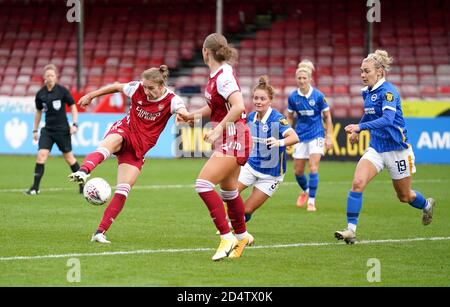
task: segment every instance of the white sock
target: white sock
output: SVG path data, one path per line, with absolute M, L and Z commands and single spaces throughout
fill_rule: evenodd
M 357 225 L 349 223 L 348 222 L 348 227 L 347 227 L 348 229 L 353 231 L 355 234 L 356 232 Z
M 423 210 L 424 212 L 428 212 L 431 208 L 431 204 L 427 201 L 427 203 Z
M 229 233 L 222 235 L 221 236 L 222 239 L 228 240 L 232 240 L 234 236 L 230 231 Z
M 308 202 L 309 205 L 315 205 L 315 198 L 313 198 L 309 197 Z
M 240 234 L 236 234 L 236 238 L 239 240 L 243 240 L 244 239 L 248 236 L 248 232 L 246 230 L 245 232 Z

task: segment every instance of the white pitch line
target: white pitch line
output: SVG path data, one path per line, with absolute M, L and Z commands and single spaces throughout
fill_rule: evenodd
M 132 188 L 135 189 L 140 190 L 151 189 L 179 189 L 194 188 L 194 184 L 173 184 L 171 185 L 137 185 Z M 415 183 L 438 183 L 449 182 L 450 180 L 444 179 L 421 179 L 412 181 Z M 70 187 L 64 188 L 47 188 L 41 189 L 41 192 L 50 192 L 69 191 L 74 190 L 74 186 Z M 329 185 L 342 184 L 351 185 L 351 181 L 324 181 L 319 183 L 322 185 Z M 0 189 L 0 193 L 12 193 L 23 192 L 27 189 L 19 189 Z M 384 180 L 382 181 L 374 181 L 370 184 L 391 184 L 393 181 Z M 297 185 L 297 182 L 287 181 L 289 182 L 283 182 L 282 185 Z
M 112 256 L 117 255 L 130 255 L 145 254 L 168 253 L 175 253 L 212 251 L 216 249 L 213 248 L 188 248 L 184 249 L 166 249 L 146 250 L 124 251 L 119 251 L 95 253 L 82 253 L 60 254 L 51 255 L 29 256 L 0 257 L 0 261 L 34 260 L 44 259 L 78 257 Z M 403 243 L 423 241 L 435 241 L 450 240 L 450 237 L 432 237 L 428 238 L 416 238 L 396 239 L 374 240 L 364 240 L 355 242 L 357 245 L 366 244 L 388 244 Z M 323 246 L 330 246 L 343 245 L 346 243 L 340 242 L 313 242 L 309 243 L 280 244 L 270 245 L 265 245 L 248 247 L 248 249 L 262 249 L 285 248 L 300 247 Z

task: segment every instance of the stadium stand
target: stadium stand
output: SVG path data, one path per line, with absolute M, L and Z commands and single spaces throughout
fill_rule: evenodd
M 286 106 L 286 98 L 295 87 L 294 73 L 298 62 L 305 57 L 312 60 L 316 67 L 314 82 L 327 96 L 335 116 L 343 117 L 361 114 L 359 66 L 364 55 L 365 15 L 366 8 L 362 2 L 325 0 L 319 1 L 294 0 L 280 1 L 271 0 L 249 1 L 224 0 L 224 31 L 238 47 L 240 54 L 237 70 L 248 109 L 252 108 L 249 98 L 257 77 L 266 73 L 278 91 L 276 107 L 282 111 Z M 184 91 L 194 108 L 202 105 L 195 96 L 201 95 L 207 76 L 207 70 L 198 60 L 203 38 L 215 29 L 215 1 L 199 0 L 177 0 L 162 2 L 158 0 L 127 1 L 123 0 L 85 0 L 84 72 L 82 93 L 112 82 L 123 82 L 138 78 L 143 69 L 165 63 L 170 67 L 175 77 L 171 85 Z M 398 86 L 404 99 L 445 99 L 450 97 L 450 2 L 437 0 L 417 1 L 398 0 L 383 2 L 381 15 L 384 22 L 374 25 L 374 47 L 387 49 L 396 60 L 388 79 Z M 42 83 L 41 71 L 43 66 L 51 62 L 61 68 L 61 83 L 76 92 L 76 24 L 66 22 L 67 7 L 56 0 L 21 1 L 3 0 L 0 4 L 0 67 L 0 95 L 34 95 Z

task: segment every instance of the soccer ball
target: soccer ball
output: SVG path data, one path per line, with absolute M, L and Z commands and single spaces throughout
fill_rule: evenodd
M 102 178 L 96 177 L 98 178 L 93 178 L 87 181 L 84 187 L 83 192 L 84 196 L 89 203 L 97 206 L 102 205 L 107 202 L 111 195 L 111 188 L 107 181 Z

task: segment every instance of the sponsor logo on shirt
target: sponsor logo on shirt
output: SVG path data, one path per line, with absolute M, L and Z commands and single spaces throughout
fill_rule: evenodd
M 146 120 L 155 121 L 161 114 L 161 112 L 151 113 L 144 110 L 138 106 L 137 107 L 136 109 L 138 117 L 142 118 Z
M 375 108 L 371 107 L 372 108 L 364 108 L 365 115 L 366 114 L 376 114 Z
M 298 113 L 299 115 L 304 116 L 314 116 L 314 110 L 299 110 Z

